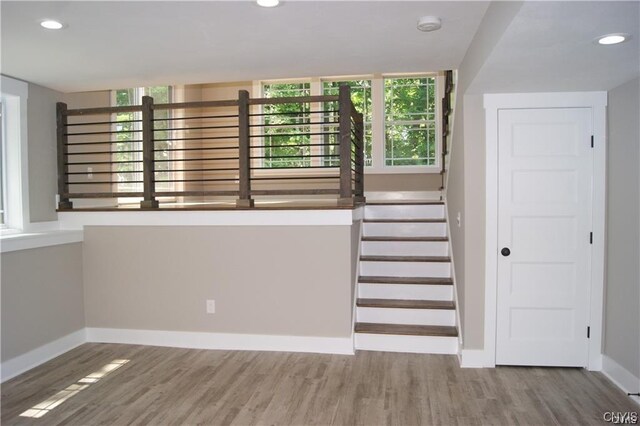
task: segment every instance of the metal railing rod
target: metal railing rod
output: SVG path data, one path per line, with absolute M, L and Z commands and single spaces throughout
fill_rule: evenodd
M 324 179 L 338 179 L 341 177 L 338 175 L 334 176 L 298 176 L 276 177 L 253 177 L 252 180 L 259 180 L 257 181 L 264 180 L 301 180 Z
M 285 133 L 281 134 L 275 133 L 276 134 L 258 135 L 250 135 L 249 138 L 268 138 L 281 137 L 304 136 L 311 136 L 334 135 L 338 135 L 340 132 L 306 132 L 304 133 Z
M 144 152 L 141 150 L 129 150 L 125 151 L 101 151 L 79 152 L 72 152 L 74 153 L 68 152 L 67 154 L 68 156 L 75 155 L 95 155 L 114 154 L 139 153 Z
M 172 128 L 158 129 L 154 129 L 154 132 L 167 131 L 178 131 L 201 130 L 208 130 L 227 129 L 238 128 L 238 125 L 227 125 L 223 126 L 208 126 L 188 127 Z
M 180 120 L 203 119 L 207 119 L 238 118 L 238 114 L 229 114 L 227 115 L 215 115 L 197 116 L 177 117 L 173 117 L 154 119 L 154 121 L 175 121 Z
M 140 143 L 143 141 L 139 140 L 131 140 L 127 141 L 111 141 L 89 142 L 77 142 L 67 143 L 64 145 L 70 147 L 74 146 L 89 145 L 111 144 L 128 143 Z
M 88 165 L 109 164 L 133 164 L 138 163 L 142 164 L 144 162 L 141 160 L 119 160 L 115 161 L 102 161 L 80 162 L 66 163 L 64 164 L 68 166 L 81 165 Z
M 204 190 L 202 191 L 158 191 L 153 194 L 157 197 L 170 197 L 174 196 L 187 197 L 216 196 L 237 195 L 240 193 L 236 190 Z
M 340 167 L 337 165 L 335 166 L 314 166 L 292 167 L 251 167 L 251 170 L 279 170 L 300 169 L 336 169 Z
M 82 136 L 89 135 L 110 134 L 135 133 L 139 133 L 144 131 L 142 130 L 116 130 L 114 131 L 103 131 L 93 132 L 71 133 L 65 133 L 65 136 Z
M 341 157 L 337 154 L 335 155 L 311 154 L 303 154 L 299 155 L 294 155 L 272 156 L 250 156 L 249 159 L 272 159 L 293 158 L 337 158 Z
M 176 160 L 174 159 L 158 159 L 154 161 L 156 162 L 175 162 L 196 161 L 224 161 L 237 160 L 240 158 L 238 157 L 219 157 L 217 158 L 188 158 Z
M 304 115 L 330 113 L 336 113 L 339 111 L 333 110 L 321 110 L 319 111 L 307 111 L 289 112 L 267 113 L 252 113 L 248 115 L 251 117 L 266 116 L 270 116 L 293 115 Z
M 109 124 L 115 124 L 132 123 L 141 122 L 141 120 L 118 120 L 116 121 L 108 121 L 90 122 L 72 123 L 68 123 L 67 122 L 66 127 L 75 126 L 102 125 Z
M 255 124 L 249 126 L 251 127 L 269 127 L 267 128 L 276 127 L 301 126 L 320 125 L 325 125 L 336 124 L 339 122 L 337 121 L 322 121 L 318 122 L 310 122 L 301 124 L 299 123 L 288 123 L 270 124 L 266 123 L 260 124 Z
M 268 148 L 295 147 L 300 147 L 329 146 L 339 146 L 339 144 L 337 143 L 323 144 L 325 143 L 314 144 L 311 143 L 307 144 L 294 144 L 272 145 L 255 145 L 250 147 L 250 149 Z
M 321 102 L 329 102 L 338 101 L 338 95 L 329 96 L 325 96 L 321 95 L 319 96 L 312 96 L 292 97 L 270 98 L 257 98 L 249 99 L 249 105 L 267 105 L 290 104 L 301 104 Z
M 154 139 L 154 142 L 158 142 L 181 141 L 194 141 L 215 140 L 234 139 L 238 139 L 238 135 L 234 135 L 230 136 L 226 136 L 206 137 L 198 137 L 176 138 L 170 138 L 158 139 Z
M 154 152 L 169 152 L 190 151 L 199 151 L 222 150 L 230 150 L 234 149 L 237 150 L 239 146 L 225 146 L 223 147 L 207 147 L 185 148 L 174 148 L 158 149 L 154 149 Z M 176 162 L 181 160 L 175 159 Z

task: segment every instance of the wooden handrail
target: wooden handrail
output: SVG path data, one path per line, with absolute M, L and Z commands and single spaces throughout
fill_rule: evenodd
M 238 99 L 210 101 L 154 104 L 153 98 L 144 95 L 141 105 L 74 109 L 68 109 L 65 103 L 57 103 L 58 181 L 59 209 L 73 209 L 72 198 L 108 198 L 141 197 L 140 208 L 153 209 L 159 206 L 158 197 L 174 196 L 181 197 L 215 195 L 237 196 L 236 204 L 237 208 L 252 208 L 254 204 L 253 195 L 339 195 L 339 205 L 352 206 L 364 198 L 364 137 L 363 116 L 355 108 L 350 98 L 350 87 L 341 85 L 338 95 L 277 98 L 250 98 L 247 91 L 239 91 Z M 268 147 L 280 149 L 314 149 L 319 151 L 304 151 L 269 155 L 258 153 L 267 145 L 259 140 L 267 136 L 263 129 L 270 127 L 257 123 L 265 116 L 282 114 L 253 109 L 265 105 L 319 103 L 337 102 L 339 110 L 321 111 L 299 111 L 307 122 L 277 127 L 287 129 L 286 133 L 273 133 L 270 137 L 285 138 Z M 196 108 L 225 108 L 221 115 L 207 113 L 201 116 L 154 118 L 155 111 L 198 109 Z M 68 121 L 68 117 L 124 113 L 139 112 L 142 119 L 119 121 L 115 119 Z M 196 127 L 173 125 L 176 120 L 218 118 L 237 119 L 237 125 L 220 126 L 197 123 Z M 208 184 L 215 181 L 222 186 L 186 187 L 181 190 L 157 189 L 157 184 L 171 182 Z M 162 175 L 157 173 L 188 173 L 200 171 L 206 173 L 220 171 L 232 174 L 236 177 L 202 177 Z M 117 191 L 121 172 L 131 176 L 140 172 L 143 177 L 121 183 L 142 184 L 142 190 L 132 187 Z M 267 182 L 291 182 L 296 180 L 307 183 L 299 189 L 291 189 L 291 185 L 252 188 L 252 181 L 263 185 Z M 132 145 L 121 151 L 103 149 L 82 151 L 94 145 L 112 146 L 121 143 L 141 144 L 141 148 Z M 238 157 L 205 158 L 205 153 L 236 148 Z M 213 168 L 205 164 L 189 168 L 185 162 L 230 161 L 236 163 Z M 251 175 L 262 170 L 281 171 L 288 170 L 284 178 Z M 167 151 L 190 153 L 176 159 L 156 158 L 156 154 Z M 263 167 L 259 161 L 266 158 L 283 161 L 283 167 Z M 285 143 L 288 137 L 323 138 L 307 143 Z M 132 140 L 105 141 L 109 136 L 98 139 L 99 135 L 122 135 L 130 137 L 136 131 Z M 138 164 L 143 168 L 116 170 L 110 167 L 115 164 Z M 108 184 L 108 191 L 92 188 L 82 192 L 69 190 L 69 184 L 78 189 Z M 192 145 L 205 141 L 221 140 L 222 146 Z M 285 162 L 293 158 L 305 159 L 306 166 L 295 167 L 293 162 Z M 118 161 L 109 155 L 118 152 L 128 157 L 141 154 L 143 158 L 123 157 Z M 311 119 L 312 115 L 332 113 L 331 119 Z M 316 169 L 335 169 L 336 176 L 328 176 Z M 224 133 L 205 133 L 210 132 L 224 132 L 238 128 L 237 134 L 228 136 Z M 296 132 L 296 127 L 317 126 L 317 130 L 300 129 Z M 194 130 L 203 131 L 202 135 L 183 134 Z M 93 172 L 102 177 L 97 181 L 91 181 Z M 296 170 L 306 169 L 306 173 L 296 177 Z M 160 129 L 156 123 L 167 120 L 167 124 Z M 313 182 L 325 182 L 324 186 L 313 187 Z M 339 179 L 339 186 L 330 188 L 325 184 L 335 185 Z M 113 125 L 125 125 L 114 130 Z M 327 150 L 337 146 L 337 152 Z M 167 143 L 176 145 L 165 147 Z M 162 136 L 156 132 L 165 132 Z
M 155 188 L 155 160 L 154 143 L 153 98 L 146 96 L 142 96 L 142 140 L 143 162 L 143 193 L 144 199 L 140 204 L 140 208 L 156 208 L 160 205 L 154 196 Z
M 446 166 L 446 159 L 449 149 L 447 142 L 447 138 L 450 133 L 450 121 L 449 119 L 452 112 L 451 105 L 451 98 L 453 90 L 453 74 L 452 70 L 447 70 L 445 73 L 445 93 L 442 99 L 441 107 L 442 115 L 442 121 L 441 125 L 442 127 L 441 164 L 441 169 L 440 173 L 441 177 L 441 184 L 440 191 L 445 190 L 445 175 L 447 171 Z

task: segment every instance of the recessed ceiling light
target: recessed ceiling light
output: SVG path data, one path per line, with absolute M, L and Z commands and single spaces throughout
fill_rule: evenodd
M 630 38 L 630 34 L 619 33 L 614 34 L 609 34 L 601 36 L 597 38 L 597 43 L 603 45 L 610 45 L 622 43 Z
M 279 5 L 279 0 L 257 0 L 257 4 L 260 6 L 270 8 L 270 7 L 274 7 Z
M 423 16 L 418 20 L 417 27 L 420 31 L 427 32 L 433 31 L 437 30 L 441 28 L 441 18 L 434 16 Z
M 57 21 L 53 20 L 45 20 L 40 23 L 40 24 L 43 28 L 47 29 L 54 30 L 62 29 L 64 25 L 61 23 Z

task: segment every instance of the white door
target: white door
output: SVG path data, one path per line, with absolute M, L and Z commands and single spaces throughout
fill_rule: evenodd
M 564 366 L 587 366 L 588 350 L 588 325 L 591 249 L 590 238 L 591 226 L 593 162 L 591 112 L 589 108 L 558 108 L 554 109 L 500 109 L 498 117 L 498 256 L 496 364 L 507 365 Z

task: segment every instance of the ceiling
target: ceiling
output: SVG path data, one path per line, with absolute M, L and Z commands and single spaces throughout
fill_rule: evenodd
M 468 93 L 566 91 L 609 90 L 640 75 L 640 1 L 592 1 L 588 2 L 574 1 L 532 1 L 525 2 L 502 35 L 468 89 Z M 618 45 L 602 46 L 593 41 L 599 36 L 619 32 L 631 34 L 631 39 Z
M 95 90 L 163 84 L 184 84 L 298 77 L 401 72 L 421 72 L 458 68 L 488 6 L 488 2 L 405 1 L 298 1 L 290 0 L 273 9 L 260 8 L 252 1 L 221 1 L 96 2 L 92 1 L 64 2 L 1 2 L 1 73 L 65 92 Z M 424 14 L 442 17 L 442 30 L 430 33 L 416 30 L 416 20 Z M 45 18 L 58 20 L 68 25 L 64 30 L 52 31 L 41 28 L 38 23 Z

